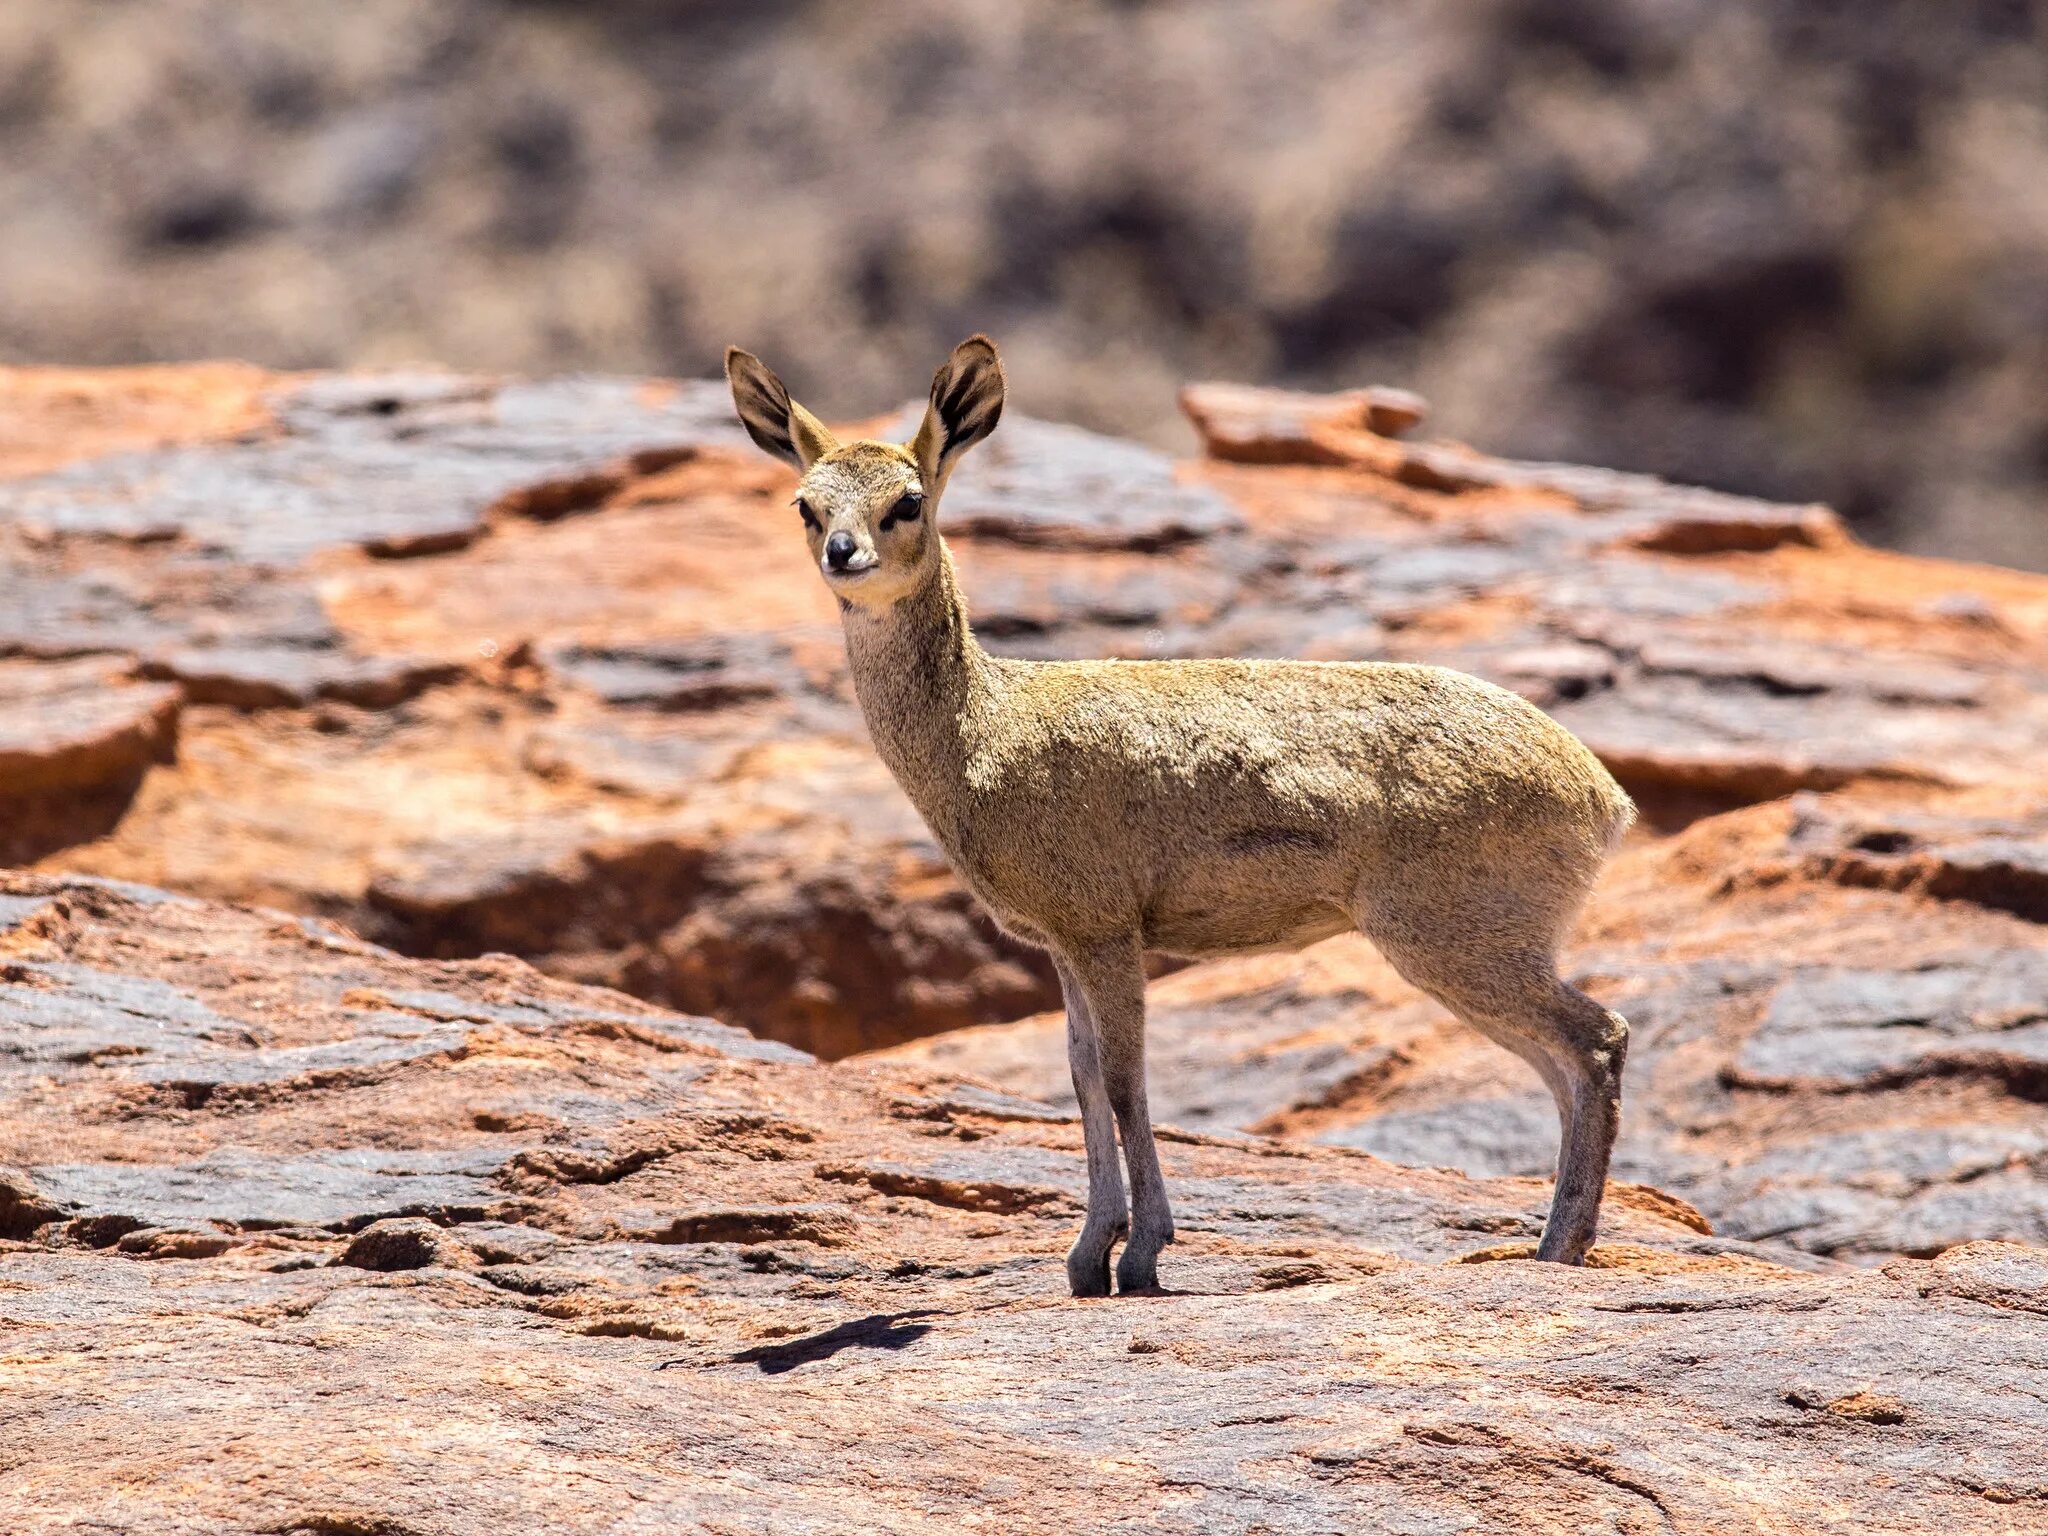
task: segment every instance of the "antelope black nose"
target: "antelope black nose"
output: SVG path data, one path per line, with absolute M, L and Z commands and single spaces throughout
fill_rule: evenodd
M 845 571 L 858 551 L 854 537 L 843 529 L 830 534 L 825 546 L 825 557 L 830 568 L 835 571 Z

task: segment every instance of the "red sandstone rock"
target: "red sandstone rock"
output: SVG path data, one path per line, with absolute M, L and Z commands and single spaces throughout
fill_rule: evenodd
M 172 759 L 181 697 L 177 689 L 127 679 L 123 665 L 88 659 L 54 663 L 0 660 L 0 861 L 20 863 L 97 835 L 115 824 L 151 765 Z
M 81 778 L 39 820 L 63 829 L 14 855 L 324 914 L 419 954 L 516 950 L 557 971 L 735 1020 L 832 1055 L 1026 1011 L 1054 1000 L 1044 965 L 1001 940 L 968 903 L 865 743 L 828 598 L 802 565 L 783 472 L 746 448 L 716 387 L 595 382 L 504 385 L 437 374 L 192 381 L 207 407 L 166 418 L 175 372 L 77 394 L 76 374 L 0 378 L 0 408 L 80 443 L 0 487 L 0 651 L 102 657 L 115 671 L 164 680 L 182 701 L 179 760 L 114 793 Z M 2048 744 L 2042 689 L 2048 582 L 1879 554 L 1847 544 L 1827 514 L 1383 437 L 1358 420 L 1373 391 L 1320 401 L 1238 389 L 1223 402 L 1263 433 L 1265 463 L 1174 466 L 1150 451 L 1018 417 L 960 477 L 946 512 L 983 636 L 1009 654 L 1394 656 L 1460 664 L 1523 690 L 1587 737 L 1663 826 L 1810 787 L 1991 782 L 2028 773 Z M 1225 413 L 1207 386 L 1189 399 L 1215 442 Z M 1307 448 L 1298 421 L 1343 421 Z
M 177 366 L 86 369 L 0 367 L 0 474 L 10 478 L 47 472 L 72 463 L 114 453 L 163 448 L 177 444 L 259 435 L 272 425 L 264 395 L 277 384 L 279 376 L 244 363 L 202 363 Z
M 1403 437 L 1427 419 L 1427 402 L 1406 391 L 1374 387 L 1328 395 L 1222 383 L 1187 386 L 1181 393 L 1181 407 L 1193 420 L 1211 457 L 1243 463 L 1353 465 L 1358 455 L 1347 445 L 1359 434 L 1388 439 Z

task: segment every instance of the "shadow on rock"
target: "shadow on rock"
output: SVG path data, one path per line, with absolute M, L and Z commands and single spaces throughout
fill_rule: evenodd
M 822 1333 L 776 1345 L 756 1346 L 732 1356 L 732 1364 L 753 1363 L 765 1374 L 781 1374 L 804 1364 L 826 1359 L 846 1348 L 901 1350 L 931 1332 L 930 1324 L 908 1323 L 907 1319 L 935 1315 L 928 1310 L 887 1314 L 873 1314 L 844 1323 Z

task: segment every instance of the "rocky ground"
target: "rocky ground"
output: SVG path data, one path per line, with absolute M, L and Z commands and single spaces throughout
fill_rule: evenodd
M 1044 971 L 975 915 L 863 741 L 827 596 L 803 565 L 787 473 L 751 452 L 712 385 L 398 374 L 290 376 L 229 367 L 0 376 L 0 857 L 33 867 L 0 880 L 0 1526 L 427 1536 L 481 1529 L 1017 1529 L 2030 1531 L 2048 1526 L 2038 1375 L 2048 1360 L 2048 801 L 2048 579 L 1869 551 L 1819 508 L 1748 501 L 1606 472 L 1502 461 L 1429 439 L 1412 396 L 1191 389 L 1196 462 L 1014 415 L 961 473 L 944 513 L 984 637 L 1010 654 L 1386 656 L 1452 662 L 1520 688 L 1600 750 L 1647 812 L 1582 925 L 1572 972 L 1636 1023 L 1623 1146 L 1599 1263 L 1573 1274 L 1521 1262 L 1542 1212 L 1555 1123 L 1523 1068 L 1405 989 L 1362 943 L 1186 968 L 1154 983 L 1153 1078 L 1182 1233 L 1164 1297 L 1069 1302 L 1060 1265 L 1082 1184 Z
M 0 877 L 0 1164 L 0 1280 L 0 1515 L 7 1529 L 406 1536 L 547 1531 L 1694 1531 L 2017 1532 L 2043 1529 L 2048 1254 L 1987 1242 L 1866 1272 L 1709 1236 L 1691 1208 L 1657 1192 L 1617 1185 L 1596 1267 L 1576 1272 L 1510 1257 L 1544 1204 L 1541 1183 L 1402 1169 L 1347 1149 L 1169 1131 L 1164 1156 L 1181 1212 L 1169 1294 L 1080 1303 L 1064 1296 L 1062 1255 L 1085 1188 L 1078 1124 L 1054 1109 L 918 1066 L 829 1065 L 717 1024 L 545 978 L 516 960 L 406 961 L 313 921 L 73 877 Z

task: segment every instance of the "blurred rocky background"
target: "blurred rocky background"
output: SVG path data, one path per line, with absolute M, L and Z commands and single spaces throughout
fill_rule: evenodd
M 912 393 L 943 347 L 975 327 L 1001 335 L 1026 409 L 1185 448 L 1175 388 L 1203 375 L 1304 385 L 1405 384 L 1434 401 L 1437 429 L 1503 453 L 1616 465 L 1783 499 L 1826 499 L 1871 537 L 1924 552 L 2048 567 L 2048 6 L 2024 0 L 1827 4 L 1796 0 L 1404 0 L 943 0 L 507 3 L 496 1 L 7 0 L 0 27 L 0 361 L 110 363 L 230 354 L 283 368 L 432 361 L 474 370 L 706 374 L 728 339 L 764 352 L 826 412 L 867 413 Z
M 1872 549 L 1811 497 L 1894 544 L 2048 568 L 2048 116 L 2042 7 L 1616 0 L 738 2 L 0 0 L 0 364 L 0 413 L 0 864 L 0 967 L 0 1533 L 430 1536 L 667 1531 L 1334 1531 L 2033 1533 L 2048 1499 L 2048 576 Z M 981 636 L 1009 657 L 1281 656 L 1442 662 L 1520 690 L 1598 751 L 1644 809 L 1573 937 L 1566 974 L 1633 1021 L 1625 1126 L 1591 1267 L 1524 1264 L 1547 1201 L 1557 1118 L 1532 1071 L 1413 992 L 1361 939 L 1179 968 L 1151 988 L 1148 1059 L 1179 1234 L 1161 1296 L 1072 1302 L 1062 1262 L 1088 1183 L 1052 975 L 982 918 L 865 740 L 831 594 L 804 571 L 790 472 L 747 444 L 713 369 L 727 339 L 758 347 L 827 415 L 876 413 L 915 393 L 946 345 L 979 326 L 1005 341 L 1015 406 L 949 489 L 944 517 Z M 1747 496 L 1526 457 L 1652 469 Z

